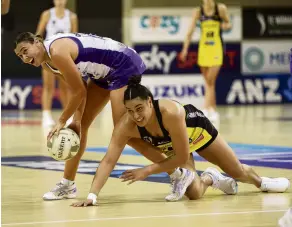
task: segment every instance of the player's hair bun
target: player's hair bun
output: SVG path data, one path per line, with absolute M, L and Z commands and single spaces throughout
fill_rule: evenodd
M 141 83 L 141 77 L 139 76 L 134 76 L 130 78 L 128 82 L 128 86 L 135 87 Z

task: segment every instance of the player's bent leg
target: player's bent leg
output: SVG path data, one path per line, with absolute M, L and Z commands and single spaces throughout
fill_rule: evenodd
M 209 174 L 203 174 L 211 168 L 209 168 L 199 177 L 196 171 L 195 167 L 195 163 L 192 154 L 190 154 L 190 156 L 189 160 L 185 166 L 182 166 L 186 169 L 190 171 L 193 171 L 194 175 L 193 181 L 191 183 L 187 182 L 182 184 L 184 185 L 180 188 L 183 188 L 183 186 L 187 186 L 187 188 L 185 192 L 185 195 L 191 200 L 196 200 L 201 198 L 205 193 L 208 187 L 216 185 L 216 188 L 218 188 L 223 191 L 222 189 L 228 190 L 231 194 L 235 194 L 237 191 L 237 185 L 234 179 L 233 179 L 229 177 L 224 177 L 220 172 L 213 168 L 213 171 L 208 173 Z M 175 196 L 175 193 L 174 193 L 165 198 L 169 201 L 175 201 L 182 197 Z M 180 181 L 178 177 L 178 181 Z
M 252 184 L 259 188 L 263 191 L 274 192 L 284 192 L 289 188 L 290 184 L 289 180 L 285 178 L 270 178 L 262 177 L 258 176 L 256 172 L 249 166 L 244 164 L 241 164 L 231 148 L 219 134 L 212 144 L 203 150 L 199 152 L 200 157 L 201 156 L 210 162 L 218 166 L 226 173 L 233 178 L 238 180 L 244 183 Z
M 205 89 L 204 106 L 203 110 L 204 114 L 208 117 L 209 113 L 208 113 L 211 106 L 210 97 L 211 97 L 210 90 L 208 84 L 210 83 L 209 81 L 208 74 L 209 68 L 207 67 L 200 67 L 202 73 L 204 78 L 205 84 Z
M 82 118 L 81 127 L 81 134 L 80 149 L 77 155 L 73 158 L 67 161 L 66 161 L 63 179 L 51 191 L 44 194 L 43 199 L 46 200 L 55 200 L 67 198 L 74 198 L 77 196 L 77 192 L 76 185 L 74 181 L 80 160 L 85 150 L 86 146 L 88 129 L 95 118 L 102 110 L 107 103 L 109 99 L 109 94 L 110 92 L 97 86 L 90 80 L 87 87 L 87 99 L 86 104 Z
M 216 89 L 215 91 L 216 80 L 218 76 L 221 66 L 213 66 L 209 68 L 206 77 L 208 78 L 207 83 L 210 94 L 210 107 L 214 109 L 215 111 L 216 107 Z
M 93 121 L 96 117 L 103 109 L 109 101 L 109 97 L 110 91 L 104 89 L 96 85 L 93 81 L 89 81 L 87 87 L 87 96 L 86 103 L 84 111 L 81 122 L 81 135 L 80 148 L 78 154 L 73 158 L 67 161 L 66 162 L 64 174 L 64 178 L 71 180 L 74 180 L 76 173 L 78 168 L 79 162 L 86 148 L 88 130 Z
M 170 175 L 172 192 L 164 198 L 166 199 L 164 200 L 172 202 L 180 200 L 186 193 L 186 192 L 189 187 L 193 188 L 187 193 L 188 198 L 200 197 L 199 194 L 201 194 L 200 189 L 200 183 L 204 183 L 200 181 L 198 176 L 194 168 L 194 163 L 192 154 L 190 154 L 188 162 L 180 167 L 180 168 Z
M 221 190 L 223 192 L 228 195 L 233 195 L 237 194 L 238 190 L 238 186 L 236 181 L 232 178 L 225 176 L 219 172 L 216 168 L 210 167 L 209 167 L 202 173 L 201 178 L 203 178 L 206 176 L 207 176 L 211 177 L 212 181 L 212 185 L 211 185 L 213 188 Z
M 176 171 L 170 176 L 171 180 L 172 188 L 172 192 L 167 196 L 164 198 L 168 201 L 174 202 L 180 200 L 185 194 L 189 199 L 193 199 L 192 200 L 201 198 L 204 193 L 205 189 L 205 182 L 202 181 L 196 172 L 192 153 L 191 152 L 188 162 L 185 164 L 180 168 L 179 167 L 180 172 Z M 206 184 L 206 188 L 208 187 Z
M 217 129 L 219 129 L 220 119 L 219 113 L 216 110 L 216 88 L 215 90 L 216 84 L 216 80 L 221 66 L 213 66 L 208 68 L 207 74 L 205 78 L 206 84 L 205 83 L 206 90 L 205 88 L 206 94 L 206 102 L 208 105 L 208 114 L 207 116 L 209 119 Z
M 55 88 L 55 76 L 44 70 L 42 70 L 42 77 L 43 85 L 41 101 L 42 103 L 42 112 L 43 114 L 42 119 L 42 123 L 43 127 L 48 128 L 52 127 L 55 123 L 55 122 L 52 117 L 51 112 L 53 95 Z

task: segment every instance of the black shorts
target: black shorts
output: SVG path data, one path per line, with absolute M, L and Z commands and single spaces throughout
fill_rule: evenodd
M 199 152 L 204 149 L 208 147 L 216 138 L 218 134 L 217 130 L 210 121 L 203 113 L 203 112 L 198 109 L 192 105 L 190 104 L 186 104 L 188 105 L 184 105 L 184 106 L 186 113 L 186 122 L 189 139 L 190 148 L 190 152 L 194 151 Z

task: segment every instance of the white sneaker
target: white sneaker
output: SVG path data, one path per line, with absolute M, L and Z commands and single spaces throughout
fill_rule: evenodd
M 188 187 L 192 182 L 194 180 L 195 176 L 194 172 L 191 171 L 187 169 L 181 168 L 181 175 L 178 177 L 171 177 L 171 179 L 172 193 L 164 198 L 166 199 L 164 200 L 171 201 L 177 201 L 181 199 L 184 195 Z
M 262 181 L 260 189 L 264 192 L 285 192 L 288 188 L 289 190 L 290 185 L 290 181 L 286 178 L 275 178 L 261 177 Z
M 43 200 L 54 200 L 69 199 L 76 198 L 77 194 L 77 190 L 75 182 L 71 185 L 66 185 L 61 182 L 60 182 L 58 183 L 57 183 L 55 188 L 54 188 L 49 192 L 45 193 L 43 196 Z
M 228 177 L 226 177 L 220 173 L 217 169 L 210 167 L 209 167 L 200 175 L 203 176 L 207 174 L 212 178 L 213 182 L 212 187 L 220 190 L 226 194 L 230 195 L 234 195 L 237 194 L 238 190 L 238 186 L 236 181 L 232 178 Z
M 280 227 L 291 227 L 292 225 L 292 208 L 289 208 L 287 212 L 284 215 L 284 216 L 279 219 L 278 223 Z
M 209 116 L 209 111 L 206 109 L 202 109 L 203 114 L 208 118 Z
M 45 128 L 51 128 L 55 125 L 55 121 L 51 118 L 47 117 L 43 117 L 42 120 L 42 126 Z

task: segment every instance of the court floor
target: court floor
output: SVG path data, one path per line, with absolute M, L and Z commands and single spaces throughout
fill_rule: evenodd
M 99 162 L 104 155 L 111 136 L 112 127 L 110 107 L 108 107 L 98 116 L 90 130 L 88 148 L 80 164 L 76 180 L 78 191 L 78 199 L 55 201 L 42 201 L 42 195 L 50 189 L 61 179 L 65 163 L 55 161 L 48 156 L 46 149 L 45 133 L 41 126 L 41 111 L 27 111 L 23 112 L 9 111 L 2 111 L 2 156 L 1 160 L 2 182 L 2 226 L 72 227 L 94 226 L 111 227 L 115 225 L 122 226 L 137 226 L 141 227 L 156 226 L 180 227 L 193 226 L 219 227 L 276 226 L 279 218 L 292 206 L 292 188 L 285 193 L 262 193 L 256 188 L 250 185 L 239 183 L 239 194 L 234 196 L 227 196 L 217 190 L 210 188 L 202 199 L 195 201 L 188 201 L 185 197 L 182 201 L 171 203 L 165 202 L 164 197 L 170 192 L 167 174 L 160 174 L 154 175 L 141 182 L 137 182 L 129 186 L 122 182 L 118 177 L 124 170 L 145 165 L 149 162 L 129 147 L 126 148 L 99 197 L 99 207 L 75 208 L 70 206 L 71 203 L 86 197 L 94 174 Z M 242 162 L 253 166 L 260 176 L 285 177 L 292 179 L 292 105 L 274 105 L 268 106 L 219 107 L 221 117 L 220 132 L 234 150 Z M 196 166 L 199 173 L 211 165 L 195 154 Z M 60 112 L 55 110 L 54 115 L 56 119 Z

